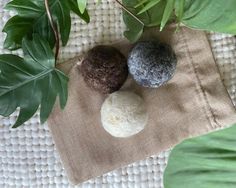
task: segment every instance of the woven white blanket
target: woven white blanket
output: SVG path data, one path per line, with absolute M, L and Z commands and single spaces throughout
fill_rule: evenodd
M 47 125 L 39 125 L 38 113 L 23 126 L 17 129 L 11 129 L 10 126 L 14 123 L 17 113 L 15 113 L 8 118 L 0 117 L 0 187 L 15 187 L 24 188 L 31 187 L 35 188 L 50 187 L 74 187 L 69 184 L 57 153 Z M 83 52 L 97 44 L 104 43 L 108 43 L 123 38 L 123 32 L 125 28 L 123 23 L 120 8 L 111 0 L 104 0 L 98 7 L 93 1 L 89 3 L 89 12 L 91 16 L 91 23 L 88 25 L 83 23 L 78 17 L 73 17 L 72 30 L 68 46 L 62 49 L 60 57 L 61 61 L 63 61 L 73 57 L 77 54 Z M 163 188 L 162 180 L 163 178 L 163 172 L 167 162 L 169 151 L 163 151 L 161 154 L 147 158 L 146 160 L 140 161 L 84 183 L 77 187 L 116 187 L 114 188 L 141 187 L 146 188 L 148 187 Z M 236 104 L 236 39 L 229 35 L 211 33 L 209 37 L 216 60 L 219 66 L 222 77 L 232 99 Z M 4 24 L 13 13 L 3 11 L 3 7 L 7 0 L 1 0 L 0 5 L 0 30 L 2 30 Z M 3 48 L 3 42 L 5 35 L 0 32 L 0 53 L 11 53 Z M 15 54 L 22 54 L 18 50 Z

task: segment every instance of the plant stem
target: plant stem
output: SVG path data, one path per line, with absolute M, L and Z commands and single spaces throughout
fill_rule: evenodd
M 57 25 L 53 20 L 51 12 L 49 7 L 49 3 L 48 0 L 43 1 L 45 2 L 45 6 L 48 18 L 52 29 L 54 34 L 56 43 L 55 58 L 55 65 L 56 63 L 58 58 L 60 46 L 59 34 Z
M 123 5 L 119 0 L 115 0 L 121 7 L 121 8 L 129 14 L 134 18 L 140 23 L 143 25 L 145 25 L 138 17 L 129 10 L 128 9 L 128 8 Z

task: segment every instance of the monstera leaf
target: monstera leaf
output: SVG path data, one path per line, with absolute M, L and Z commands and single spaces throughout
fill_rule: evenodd
M 13 17 L 8 21 L 3 29 L 3 31 L 7 33 L 6 39 L 4 43 L 4 47 L 9 49 L 14 50 L 21 47 L 22 39 L 26 36 L 31 36 L 36 33 L 41 36 L 49 42 L 51 47 L 53 48 L 55 44 L 55 37 L 49 22 L 46 11 L 44 0 L 13 0 L 6 5 L 5 9 L 9 10 L 13 10 L 17 12 L 17 15 Z M 87 11 L 84 11 L 84 13 L 80 13 L 77 5 L 76 0 L 49 0 L 49 6 L 52 16 L 57 23 L 60 31 L 62 43 L 65 47 L 68 41 L 71 28 L 71 22 L 70 11 L 73 11 L 87 22 L 89 21 L 89 17 Z
M 61 108 L 65 107 L 67 99 L 67 88 L 68 78 L 60 71 L 55 68 L 55 60 L 54 55 L 48 43 L 37 35 L 33 35 L 33 42 L 27 39 L 23 39 L 22 47 L 25 55 L 24 59 L 20 57 L 10 54 L 0 55 L 0 115 L 7 116 L 11 115 L 19 106 L 19 114 L 14 126 L 14 127 L 18 127 L 34 115 L 40 105 L 40 117 L 41 123 L 44 123 L 48 117 L 54 105 L 57 96 L 59 96 Z
M 167 167 L 164 174 L 164 187 L 167 188 L 235 188 L 236 186 L 236 127 L 235 125 L 230 128 L 199 137 L 187 140 L 176 146 L 171 153 L 169 159 Z

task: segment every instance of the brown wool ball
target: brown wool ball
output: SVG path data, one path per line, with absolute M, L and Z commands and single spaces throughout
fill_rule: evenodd
M 95 90 L 105 94 L 111 93 L 116 91 L 119 90 L 126 80 L 128 75 L 128 70 L 127 61 L 124 55 L 114 47 L 102 45 L 100 45 L 95 47 L 88 51 L 83 60 L 80 69 L 83 76 L 84 80 L 89 87 L 94 89 Z

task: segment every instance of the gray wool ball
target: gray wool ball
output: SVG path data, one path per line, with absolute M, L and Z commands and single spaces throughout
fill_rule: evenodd
M 177 60 L 175 54 L 171 48 L 168 44 L 160 43 L 156 41 L 143 41 L 137 43 L 131 51 L 128 58 L 128 63 L 129 71 L 132 76 L 137 83 L 145 87 L 156 88 L 164 84 L 172 78 L 174 74 L 176 68 Z

